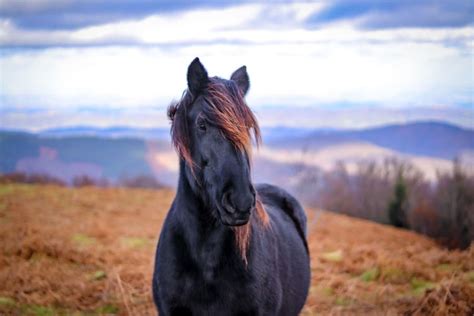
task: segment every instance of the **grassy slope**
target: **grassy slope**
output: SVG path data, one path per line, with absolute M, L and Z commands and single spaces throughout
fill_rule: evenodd
M 84 188 L 78 189 L 14 184 L 0 186 L 0 314 L 52 315 L 59 314 L 114 314 L 151 315 L 155 314 L 150 292 L 150 286 L 154 252 L 159 230 L 173 195 L 171 191 Z M 312 284 L 304 315 L 327 314 L 345 312 L 352 314 L 392 314 L 420 312 L 424 314 L 469 314 L 474 312 L 474 245 L 466 252 L 447 251 L 440 248 L 430 240 L 413 233 L 329 213 L 311 211 L 309 229 L 312 264 Z

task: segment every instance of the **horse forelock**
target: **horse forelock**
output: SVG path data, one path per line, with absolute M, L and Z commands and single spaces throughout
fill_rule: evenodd
M 209 106 L 208 110 L 215 123 L 229 140 L 233 143 L 236 148 L 247 153 L 247 155 L 251 156 L 252 140 L 252 133 L 257 147 L 261 142 L 261 138 L 260 131 L 257 120 L 245 101 L 242 92 L 233 81 L 224 81 L 220 79 L 212 78 L 209 83 L 206 96 L 205 95 L 206 102 Z
M 233 81 L 227 81 L 217 78 L 210 78 L 206 91 L 202 94 L 208 106 L 203 109 L 208 119 L 220 129 L 223 133 L 234 145 L 238 149 L 246 152 L 247 155 L 251 156 L 252 142 L 252 136 L 257 146 L 261 145 L 261 133 L 256 118 L 246 103 L 241 91 Z M 184 91 L 182 98 L 178 101 L 172 103 L 168 108 L 168 116 L 172 123 L 171 130 L 172 142 L 178 153 L 188 164 L 193 169 L 195 166 L 190 153 L 190 136 L 186 116 L 197 96 L 193 96 L 190 91 Z

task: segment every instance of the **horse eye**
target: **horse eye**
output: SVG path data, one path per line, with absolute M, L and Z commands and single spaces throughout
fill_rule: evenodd
M 206 131 L 207 128 L 205 122 L 203 120 L 199 120 L 197 125 L 198 125 L 199 130 L 204 131 Z

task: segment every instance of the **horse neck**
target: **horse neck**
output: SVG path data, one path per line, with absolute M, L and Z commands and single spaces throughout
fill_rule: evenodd
M 186 175 L 186 169 L 184 160 L 181 159 L 180 164 L 180 168 L 177 192 L 176 194 L 175 203 L 177 204 L 178 212 L 181 218 L 179 219 L 188 224 L 200 224 L 204 225 L 207 221 L 211 221 L 210 210 L 206 206 L 205 200 L 201 193 L 199 192 L 197 183 L 192 179 Z M 193 223 L 194 221 L 203 222 L 203 223 Z

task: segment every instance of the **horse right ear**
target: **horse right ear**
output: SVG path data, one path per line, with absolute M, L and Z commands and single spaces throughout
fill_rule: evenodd
M 246 66 L 243 66 L 238 69 L 232 74 L 230 79 L 236 82 L 237 85 L 241 91 L 244 96 L 245 96 L 248 91 L 250 86 L 249 77 L 247 71 Z
M 197 56 L 191 63 L 188 68 L 187 75 L 188 88 L 191 93 L 195 96 L 205 88 L 209 82 L 208 74 L 206 70 Z

